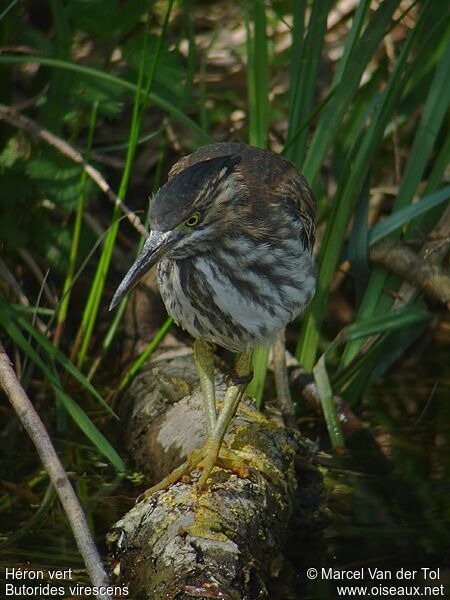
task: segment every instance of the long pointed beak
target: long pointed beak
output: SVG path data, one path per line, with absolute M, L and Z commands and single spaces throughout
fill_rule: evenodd
M 116 291 L 110 305 L 109 310 L 114 309 L 124 297 L 137 283 L 148 270 L 160 260 L 163 256 L 179 239 L 179 234 L 173 231 L 163 232 L 152 231 L 146 241 L 140 254 L 123 279 Z

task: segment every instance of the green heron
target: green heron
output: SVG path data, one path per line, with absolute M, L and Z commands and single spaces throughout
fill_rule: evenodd
M 252 378 L 251 351 L 257 345 L 270 343 L 284 327 L 305 309 L 315 291 L 315 275 L 312 255 L 315 233 L 315 202 L 309 185 L 293 164 L 270 151 L 237 143 L 216 143 L 201 148 L 177 162 L 170 171 L 167 183 L 161 187 L 151 203 L 149 216 L 151 231 L 139 256 L 126 275 L 115 293 L 110 308 L 114 308 L 145 272 L 157 263 L 159 288 L 167 310 L 177 323 L 195 338 L 194 353 L 201 385 L 208 436 L 204 447 L 190 454 L 186 462 L 146 494 L 167 487 L 198 466 L 203 469 L 197 488 L 202 490 L 214 466 L 235 467 L 239 473 L 239 460 L 221 444 L 246 385 Z M 214 384 L 214 344 L 242 354 L 226 392 L 221 411 L 217 412 Z

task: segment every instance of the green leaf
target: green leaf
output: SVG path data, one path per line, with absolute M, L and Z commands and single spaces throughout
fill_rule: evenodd
M 370 176 L 367 176 L 365 184 L 361 196 L 357 205 L 353 221 L 351 233 L 347 249 L 347 257 L 351 264 L 352 270 L 356 276 L 356 280 L 358 296 L 362 296 L 363 290 L 361 289 L 364 284 L 363 282 L 368 278 L 369 271 L 368 256 L 368 224 Z
M 58 378 L 45 363 L 34 349 L 27 341 L 20 331 L 13 322 L 10 315 L 4 311 L 5 303 L 1 303 L 0 310 L 0 323 L 11 338 L 23 351 L 30 359 L 44 374 L 52 386 L 53 390 L 77 425 L 92 442 L 103 455 L 114 465 L 117 470 L 121 471 L 125 470 L 125 466 L 122 460 L 116 451 L 84 412 L 75 402 L 63 389 Z
M 119 391 L 123 390 L 130 382 L 138 372 L 142 365 L 146 362 L 165 336 L 174 322 L 172 317 L 168 317 L 163 325 L 149 343 L 145 349 L 123 377 L 120 382 L 118 388 Z
M 338 337 L 340 341 L 348 341 L 363 338 L 409 326 L 415 323 L 420 323 L 431 319 L 430 313 L 421 307 L 415 305 L 411 305 L 392 310 L 387 314 L 380 316 L 376 316 L 347 326 L 339 333 Z
M 144 37 L 138 81 L 135 91 L 133 110 L 125 165 L 120 184 L 118 194 L 119 198 L 125 198 L 130 178 L 140 130 L 145 110 L 151 97 L 151 92 L 163 42 L 166 35 L 169 21 L 173 6 L 175 0 L 169 0 L 158 46 L 154 54 L 152 63 L 149 72 L 145 70 L 146 51 L 148 38 Z M 81 340 L 77 363 L 80 368 L 86 358 L 91 338 L 96 321 L 105 283 L 110 265 L 120 222 L 121 211 L 117 204 L 113 209 L 112 224 L 107 233 L 96 272 L 83 313 L 80 329 Z M 146 78 L 144 84 L 144 74 Z
M 39 345 L 46 352 L 48 356 L 57 361 L 77 382 L 89 392 L 110 415 L 119 420 L 119 418 L 106 401 L 100 395 L 91 383 L 76 367 L 59 349 L 52 345 L 50 341 L 22 316 L 17 313 L 16 318 L 19 325 L 29 333 L 29 334 Z M 0 306 L 5 307 L 4 303 L 0 301 Z
M 376 48 L 385 34 L 393 14 L 399 3 L 399 0 L 384 0 L 373 15 L 357 43 L 353 41 L 353 48 L 348 56 L 345 68 L 340 73 L 340 78 L 334 95 L 322 113 L 310 145 L 303 168 L 303 173 L 308 181 L 313 185 L 332 142 L 341 127 L 344 116 L 357 90 L 362 76 L 369 63 L 372 59 Z M 360 29 L 360 21 L 354 21 L 353 26 Z M 365 0 L 366 5 L 369 0 Z
M 447 81 L 450 71 L 450 43 L 448 43 L 444 53 L 437 66 L 435 73 L 426 101 L 420 121 L 409 156 L 399 193 L 396 198 L 393 210 L 397 210 L 412 202 L 414 196 L 430 157 L 437 137 L 447 112 L 450 101 L 450 86 Z M 444 36 L 449 40 L 450 28 L 450 23 Z
M 248 386 L 246 391 L 251 397 L 255 398 L 258 408 L 262 408 L 262 402 L 261 402 L 264 389 L 264 385 L 266 376 L 269 352 L 269 346 L 257 346 L 254 350 L 252 356 L 252 360 L 253 376 L 252 380 Z
M 26 173 L 33 181 L 37 187 L 41 195 L 55 203 L 59 208 L 65 211 L 72 211 L 76 206 L 80 190 L 80 181 L 82 170 L 81 166 L 74 163 L 54 150 L 47 147 L 41 147 L 36 157 L 31 159 L 28 163 L 26 169 Z M 93 189 L 91 181 L 88 188 Z
M 356 405 L 361 397 L 365 393 L 372 383 L 382 376 L 400 357 L 411 344 L 422 335 L 428 321 L 424 319 L 409 326 L 396 330 L 387 331 L 365 351 L 361 348 L 349 364 L 334 377 L 333 383 L 336 390 L 343 395 L 352 406 Z
M 327 22 L 327 17 L 332 0 L 317 0 L 313 3 L 309 20 L 307 34 L 303 40 L 302 24 L 297 21 L 304 18 L 304 2 L 298 2 L 299 6 L 294 13 L 294 29 L 293 52 L 299 55 L 295 57 L 296 70 L 290 69 L 291 92 L 288 136 L 287 142 L 289 146 L 285 156 L 300 167 L 303 162 L 306 146 L 307 128 L 302 128 L 301 132 L 297 132 L 304 117 L 312 112 L 315 91 Z
M 403 73 L 407 68 L 407 59 L 415 38 L 423 22 L 423 17 L 416 25 L 403 48 L 395 68 L 377 105 L 367 130 L 361 129 L 359 136 L 355 140 L 344 167 L 341 171 L 338 187 L 327 222 L 319 256 L 319 273 L 317 291 L 304 322 L 296 353 L 305 369 L 311 370 L 317 350 L 322 322 L 331 283 L 341 251 L 350 218 L 356 201 L 362 189 L 373 159 L 383 140 L 383 134 L 403 88 L 404 82 Z M 383 24 L 387 15 L 383 12 L 379 18 L 377 29 Z M 385 1 L 378 9 L 377 13 L 389 4 L 390 8 L 395 8 Z M 363 44 L 366 51 L 366 44 L 370 46 L 370 39 Z M 321 117 L 321 122 L 326 118 L 325 111 Z M 342 86 L 346 79 L 345 74 L 342 79 Z M 349 59 L 348 68 L 353 64 Z M 345 94 L 339 99 L 342 103 Z M 311 146 L 308 155 L 313 151 Z
M 393 211 L 396 212 L 408 206 L 412 201 L 427 165 L 431 157 L 433 148 L 444 121 L 450 98 L 450 87 L 448 83 L 448 74 L 450 70 L 450 44 L 448 44 L 436 68 L 432 83 L 429 90 L 423 111 L 415 137 L 399 192 L 394 203 Z M 392 296 L 385 293 L 389 274 L 384 268 L 375 268 L 368 283 L 365 294 L 358 311 L 358 320 L 363 320 L 375 314 L 382 314 L 389 310 L 392 303 Z M 360 344 L 356 341 L 349 343 L 343 354 L 343 364 L 349 362 L 357 352 Z M 427 14 L 425 8 L 414 30 L 416 32 L 426 19 Z M 401 284 L 399 280 L 389 284 L 389 287 L 397 287 Z M 400 236 L 398 228 L 390 235 Z M 414 61 L 409 68 L 409 74 L 413 73 Z M 450 31 L 450 24 L 447 22 L 447 31 Z M 433 3 L 427 2 L 426 7 L 430 6 Z
M 333 448 L 345 448 L 345 443 L 340 426 L 335 403 L 325 363 L 325 358 L 323 354 L 316 364 L 313 370 L 313 374 L 314 378 L 320 398 L 322 408 L 327 428 Z
M 183 77 L 183 70 L 181 64 L 181 58 L 176 50 L 169 51 L 169 44 L 163 40 L 158 61 L 158 67 L 155 73 L 154 91 L 163 97 L 167 98 L 178 105 L 181 105 L 181 100 Z M 123 57 L 130 66 L 131 75 L 134 80 L 140 68 L 141 60 L 144 60 L 146 74 L 150 71 L 154 57 L 160 43 L 159 37 L 155 36 L 148 36 L 146 52 L 143 58 L 142 53 L 144 35 L 135 35 L 122 46 Z
M 247 72 L 248 105 L 249 119 L 249 144 L 261 147 L 266 147 L 269 124 L 269 62 L 267 44 L 265 5 L 257 0 L 246 0 L 246 41 L 248 65 Z
M 126 90 L 136 93 L 137 85 L 100 69 L 90 67 L 67 61 L 39 56 L 27 57 L 10 54 L 8 55 L 0 55 L 0 64 L 27 64 L 31 63 L 45 65 L 53 68 L 66 70 L 79 73 L 83 73 L 91 77 L 98 78 L 111 82 L 115 85 Z M 149 94 L 149 100 L 158 107 L 172 115 L 174 119 L 185 125 L 189 129 L 197 136 L 198 140 L 204 143 L 210 143 L 211 139 L 209 135 L 173 103 L 164 99 L 157 94 L 153 92 Z M 140 89 L 139 94 L 145 97 L 145 91 Z
M 384 237 L 396 231 L 415 218 L 424 214 L 450 198 L 450 186 L 447 186 L 437 192 L 421 199 L 417 202 L 400 209 L 375 225 L 369 232 L 369 245 L 372 245 Z
M 80 429 L 95 446 L 111 463 L 118 471 L 125 471 L 125 464 L 119 455 L 82 409 L 78 405 L 62 388 L 52 384 L 57 396 L 61 401 L 64 407 Z

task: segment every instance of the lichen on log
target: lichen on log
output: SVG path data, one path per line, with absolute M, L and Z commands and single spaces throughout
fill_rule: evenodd
M 136 600 L 180 600 L 196 598 L 216 598 L 226 600 L 263 598 L 267 595 L 265 584 L 278 566 L 280 551 L 288 536 L 293 512 L 300 523 L 300 531 L 307 535 L 317 524 L 314 514 L 319 513 L 323 490 L 320 476 L 311 463 L 312 450 L 297 432 L 273 424 L 254 408 L 251 399 L 243 398 L 226 438 L 227 445 L 248 463 L 251 474 L 248 480 L 218 468 L 214 469 L 206 491 L 198 494 L 194 484 L 200 472 L 194 471 L 187 481 L 182 481 L 138 504 L 116 523 L 108 538 L 120 564 L 121 580 L 129 586 L 132 597 Z M 201 397 L 192 356 L 177 357 L 170 360 L 160 358 L 159 364 L 149 365 L 131 386 L 126 398 L 129 414 L 126 434 L 128 446 L 138 467 L 144 471 L 150 483 L 156 482 L 184 460 L 187 453 L 204 443 L 206 429 L 203 417 Z M 216 378 L 217 400 L 219 404 L 225 393 L 225 378 L 220 374 Z

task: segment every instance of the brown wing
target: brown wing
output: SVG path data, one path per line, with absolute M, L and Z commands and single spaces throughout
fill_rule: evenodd
M 169 173 L 169 180 L 191 165 L 217 157 L 229 155 L 239 155 L 243 159 L 235 168 L 242 173 L 246 185 L 250 191 L 249 197 L 255 201 L 254 209 L 258 210 L 258 200 L 262 192 L 270 196 L 269 201 L 274 207 L 282 205 L 284 210 L 292 213 L 293 217 L 302 221 L 303 229 L 302 244 L 311 251 L 314 244 L 315 236 L 315 229 L 316 207 L 312 190 L 305 179 L 293 164 L 284 158 L 270 151 L 243 144 L 231 142 L 219 142 L 201 148 L 179 160 L 172 168 Z M 262 209 L 268 211 L 267 203 Z

